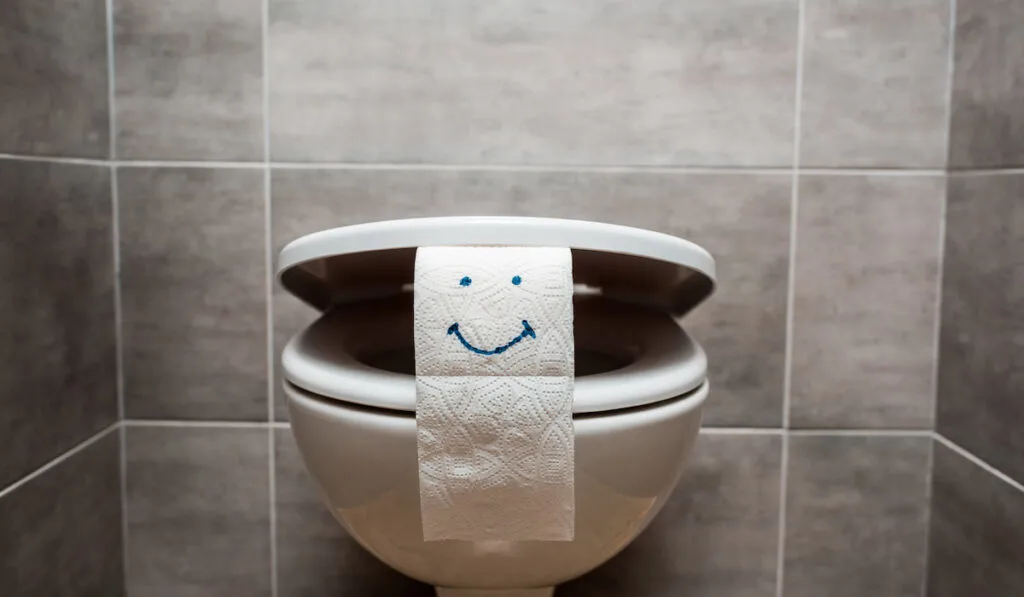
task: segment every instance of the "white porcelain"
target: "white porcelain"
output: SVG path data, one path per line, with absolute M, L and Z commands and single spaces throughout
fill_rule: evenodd
M 574 383 L 573 413 L 586 413 L 629 408 L 680 396 L 700 386 L 706 379 L 707 360 L 703 349 L 665 313 L 592 296 L 574 297 L 574 338 L 577 351 L 577 376 Z M 412 300 L 409 294 L 347 305 L 329 312 L 293 338 L 284 349 L 281 360 L 286 377 L 291 383 L 315 394 L 365 406 L 415 412 L 416 396 L 412 347 Z M 630 362 L 624 366 L 604 373 L 586 374 L 593 364 L 586 361 L 598 355 L 615 355 Z M 360 355 L 381 355 L 404 358 L 406 369 L 404 374 L 374 366 L 375 361 L 360 360 Z
M 416 248 L 423 246 L 558 246 L 572 249 L 574 283 L 600 289 L 604 296 L 625 302 L 640 303 L 680 317 L 706 299 L 715 290 L 715 261 L 707 251 L 691 242 L 662 233 L 618 225 L 575 220 L 493 216 L 470 216 L 383 221 L 325 230 L 299 238 L 282 248 L 278 261 L 278 277 L 284 289 L 322 312 L 337 304 L 397 294 L 412 283 Z
M 576 577 L 600 565 L 626 546 L 653 518 L 677 484 L 700 427 L 702 406 L 709 391 L 706 383 L 687 396 L 634 409 L 575 416 L 575 451 L 576 539 L 571 542 L 423 542 L 419 500 L 416 428 L 414 414 L 365 408 L 309 394 L 292 386 L 286 386 L 292 430 L 307 468 L 319 486 L 330 511 L 357 541 L 391 567 L 413 578 L 440 587 L 467 589 L 516 589 L 550 587 Z
M 437 588 L 439 597 L 552 597 L 554 586 L 598 567 L 630 543 L 657 514 L 679 481 L 700 428 L 702 408 L 708 394 L 707 357 L 676 321 L 714 292 L 715 262 L 705 250 L 680 238 L 638 229 L 590 222 L 536 218 L 457 217 L 390 221 L 328 230 L 298 239 L 282 249 L 277 276 L 284 288 L 325 315 L 290 341 L 282 356 L 291 427 L 304 461 L 333 515 L 357 541 L 394 569 Z M 416 247 L 435 245 L 565 246 L 573 250 L 575 366 L 573 417 L 575 436 L 575 540 L 565 542 L 423 541 L 417 453 L 416 387 L 413 375 L 411 286 Z

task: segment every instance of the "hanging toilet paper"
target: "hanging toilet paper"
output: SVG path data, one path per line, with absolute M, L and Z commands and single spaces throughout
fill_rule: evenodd
M 417 427 L 421 506 L 424 540 L 570 541 L 574 532 L 574 440 L 572 420 L 574 361 L 571 252 L 566 248 L 503 247 L 424 247 L 417 250 L 414 285 L 414 327 L 417 388 Z

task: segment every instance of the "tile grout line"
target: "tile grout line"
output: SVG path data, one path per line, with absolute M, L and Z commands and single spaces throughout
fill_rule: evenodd
M 945 171 L 948 177 L 972 177 L 993 176 L 1008 175 L 1013 176 L 1020 175 L 1024 175 L 1024 167 L 1010 167 L 1006 168 L 965 169 L 953 169 Z
M 714 435 L 782 435 L 785 431 L 781 428 L 774 428 L 770 427 L 758 428 L 749 427 L 747 428 L 741 427 L 700 427 L 699 434 Z
M 54 468 L 70 458 L 83 451 L 104 438 L 112 432 L 120 428 L 120 422 L 114 422 L 46 463 L 0 490 L 0 500 Z
M 271 429 L 288 428 L 290 424 L 283 422 L 251 421 L 205 420 L 182 420 L 160 419 L 127 419 L 122 422 L 127 427 L 152 428 L 156 427 L 171 428 L 213 428 L 236 429 Z
M 945 124 L 946 122 L 945 139 L 945 170 L 949 171 L 951 162 L 952 138 L 953 98 L 953 91 L 955 72 L 956 23 L 957 19 L 957 0 L 949 0 L 949 41 L 947 51 L 947 79 Z
M 788 436 L 809 437 L 921 437 L 930 438 L 933 433 L 930 429 L 787 429 L 786 432 Z
M 973 453 L 966 449 L 939 433 L 934 433 L 935 440 L 942 444 L 947 448 L 966 459 L 1020 492 L 1024 494 L 1024 483 L 1019 482 Z
M 116 379 L 118 420 L 117 424 L 121 539 L 121 575 L 123 587 L 127 590 L 127 581 L 129 558 L 128 506 L 127 501 L 127 433 L 123 422 L 126 416 L 125 393 L 123 314 L 121 274 L 120 217 L 120 206 L 117 158 L 116 60 L 114 0 L 105 0 L 108 94 L 108 158 L 107 163 L 110 181 L 112 216 L 112 237 L 114 288 L 114 320 Z
M 723 427 L 705 426 L 700 429 L 700 433 L 710 435 L 773 435 L 847 437 L 932 437 L 933 431 L 925 429 L 873 429 L 869 428 L 855 429 L 786 429 L 779 427 Z M 290 423 L 286 421 L 267 422 L 263 421 L 195 420 L 153 419 L 125 419 L 122 424 L 127 427 L 233 428 L 244 429 L 290 429 Z
M 776 583 L 776 597 L 783 597 L 785 590 L 785 564 L 790 438 L 790 419 L 795 292 L 796 260 L 798 233 L 799 184 L 801 175 L 802 101 L 804 68 L 806 0 L 799 0 L 797 7 L 797 20 L 796 61 L 793 132 L 793 152 L 791 182 L 790 221 L 790 239 L 786 307 L 782 419 L 779 490 Z
M 271 597 L 277 597 L 279 593 L 277 541 L 276 491 L 276 472 L 275 381 L 273 287 L 274 281 L 273 268 L 271 168 L 270 125 L 270 88 L 268 59 L 269 55 L 269 38 L 270 0 L 261 0 L 262 103 L 263 117 L 263 153 L 264 245 L 266 317 L 266 348 L 267 404 L 268 486 L 270 569 L 270 587 Z
M 258 161 L 249 162 L 169 160 L 100 160 L 81 158 L 36 156 L 0 153 L 0 160 L 74 164 L 128 168 L 260 169 L 266 168 L 300 170 L 410 171 L 477 172 L 509 172 L 542 173 L 546 172 L 591 173 L 725 175 L 791 175 L 794 167 L 714 166 L 680 165 L 672 166 L 612 165 L 471 164 L 409 163 L 286 162 Z M 842 176 L 887 176 L 898 177 L 943 176 L 948 173 L 945 169 L 912 168 L 900 169 L 857 168 L 794 168 L 800 174 Z M 1024 168 L 1012 169 L 955 171 L 958 175 L 1024 173 Z
M 930 434 L 931 441 L 928 444 L 928 456 L 926 466 L 925 522 L 924 537 L 924 558 L 923 577 L 921 580 L 921 597 L 927 597 L 928 591 L 928 581 L 930 569 L 931 524 L 933 512 L 932 501 L 934 490 L 934 470 L 936 434 L 933 430 Z
M 112 165 L 112 160 L 68 157 L 48 156 L 38 156 L 4 153 L 0 153 L 0 160 L 59 164 L 95 166 L 106 167 Z
M 933 400 L 931 412 L 932 441 L 929 446 L 929 452 L 927 465 L 926 512 L 924 567 L 924 577 L 921 583 L 921 597 L 927 597 L 931 564 L 931 524 L 933 512 L 935 446 L 938 424 L 939 380 L 940 373 L 942 313 L 946 255 L 945 251 L 946 225 L 950 179 L 949 171 L 952 153 L 952 130 L 957 14 L 957 0 L 949 0 L 948 27 L 946 110 L 945 121 L 946 126 L 944 142 L 946 176 L 944 177 L 939 219 L 935 315 L 933 339 L 933 363 L 931 395 Z

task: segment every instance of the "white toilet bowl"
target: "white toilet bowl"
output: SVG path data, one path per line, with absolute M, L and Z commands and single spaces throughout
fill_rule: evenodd
M 598 246 L 583 247 L 595 253 L 574 264 L 575 280 L 601 289 L 606 296 L 575 297 L 576 378 L 574 388 L 576 539 L 567 542 L 423 541 L 421 522 L 413 366 L 409 252 L 401 247 L 429 244 L 406 235 L 377 243 L 354 242 L 342 232 L 343 243 L 311 250 L 307 245 L 291 255 L 282 254 L 282 279 L 289 290 L 325 312 L 319 320 L 290 341 L 282 356 L 291 427 L 304 461 L 333 515 L 358 542 L 395 570 L 437 587 L 440 597 L 543 597 L 551 594 L 554 586 L 596 568 L 626 546 L 655 516 L 678 483 L 700 427 L 702 407 L 708 394 L 705 354 L 672 318 L 707 297 L 713 281 L 713 262 L 702 268 L 672 260 L 675 283 L 648 283 L 640 301 L 624 300 L 629 294 L 616 290 L 617 280 L 632 280 L 662 266 L 625 260 L 627 267 L 601 267 Z M 448 244 L 460 244 L 458 235 L 445 234 Z M 639 231 L 663 242 L 672 237 Z M 555 244 L 541 237 L 535 244 Z M 606 244 L 600 237 L 589 244 Z

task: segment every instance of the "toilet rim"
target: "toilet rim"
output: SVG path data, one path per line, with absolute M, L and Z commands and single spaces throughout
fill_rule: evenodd
M 702 386 L 706 382 L 707 359 L 703 349 L 666 312 L 594 298 L 579 298 L 576 305 L 576 337 L 585 347 L 599 349 L 606 338 L 614 338 L 617 345 L 630 346 L 635 352 L 630 363 L 620 368 L 574 379 L 573 414 L 595 413 L 639 407 L 683 396 Z M 304 391 L 335 401 L 394 411 L 416 412 L 416 376 L 386 371 L 360 362 L 353 353 L 351 342 L 371 336 L 360 332 L 370 326 L 385 333 L 373 334 L 374 338 L 411 337 L 411 297 L 392 298 L 349 305 L 328 311 L 316 322 L 294 336 L 285 347 L 280 361 L 287 382 Z

